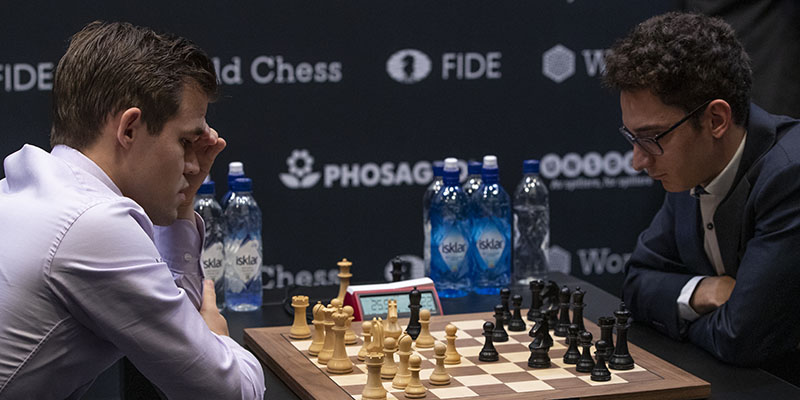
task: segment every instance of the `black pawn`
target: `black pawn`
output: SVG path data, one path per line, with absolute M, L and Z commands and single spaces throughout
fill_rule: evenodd
M 582 331 L 579 336 L 580 345 L 583 347 L 583 351 L 576 365 L 576 371 L 586 373 L 591 372 L 595 365 L 594 359 L 591 354 L 592 340 L 593 338 L 591 332 Z
M 597 363 L 591 371 L 590 379 L 594 381 L 609 381 L 611 378 L 611 374 L 606 366 L 605 362 L 606 362 L 604 353 L 607 344 L 604 340 L 599 340 L 595 345 L 597 350 L 596 354 L 597 358 Z
M 483 326 L 483 335 L 485 338 L 485 343 L 482 349 L 479 354 L 479 361 L 490 362 L 499 361 L 499 356 L 497 351 L 493 345 L 493 333 L 495 326 L 495 324 L 491 322 L 486 322 Z
M 617 320 L 616 326 L 617 334 L 617 340 L 616 345 L 609 361 L 609 367 L 616 370 L 627 370 L 635 368 L 633 359 L 629 353 L 627 342 L 627 331 L 629 327 L 628 320 L 631 316 L 631 312 L 625 308 L 625 304 L 621 303 L 619 310 L 614 312 L 614 314 Z
M 503 305 L 495 305 L 495 326 L 493 332 L 493 342 L 505 342 L 509 340 L 508 335 L 504 328 L 503 323 L 504 318 L 503 313 Z
M 501 302 L 503 309 L 503 324 L 507 326 L 510 321 L 512 316 L 510 312 L 509 304 L 510 294 L 510 289 L 506 288 L 500 290 Z
M 392 281 L 395 282 L 401 281 L 403 272 L 402 268 L 403 266 L 403 261 L 399 257 L 395 257 L 391 262 L 392 266 L 392 272 L 391 270 L 392 277 Z
M 512 302 L 514 307 L 514 312 L 512 317 L 508 324 L 509 331 L 526 331 L 526 325 L 521 315 L 522 296 L 518 294 L 514 294 L 512 298 Z
M 570 323 L 569 313 L 571 292 L 569 288 L 565 284 L 559 293 L 559 305 L 560 313 L 558 322 L 554 330 L 554 336 L 566 337 L 568 332 L 568 327 Z
M 527 319 L 530 321 L 535 321 L 536 319 L 541 317 L 542 313 L 541 314 L 542 301 L 541 292 L 544 287 L 544 281 L 537 279 L 530 281 L 529 286 L 531 293 L 531 306 L 527 314 Z
M 573 315 L 572 323 L 578 325 L 579 332 L 586 331 L 583 319 L 583 310 L 585 306 L 583 300 L 586 293 L 579 288 L 581 287 L 577 287 L 575 292 L 572 295 L 572 307 Z
M 563 362 L 567 364 L 577 364 L 581 356 L 581 354 L 578 348 L 578 335 L 579 329 L 578 325 L 574 324 L 570 324 L 568 328 L 569 347 L 563 357 Z
M 615 322 L 615 318 L 605 316 L 607 317 L 600 317 L 598 320 L 598 324 L 600 328 L 601 332 L 600 340 L 604 340 L 608 344 L 605 354 L 607 359 L 609 359 L 614 351 L 613 340 L 612 331 L 613 333 L 613 327 Z
M 529 346 L 529 349 L 532 351 L 534 347 L 538 345 L 537 340 L 541 342 L 544 346 L 548 347 L 552 347 L 554 343 L 551 335 L 550 337 L 548 322 L 547 318 L 539 318 L 529 332 L 529 336 L 535 339 L 533 340 Z M 538 331 L 540 334 L 536 335 Z
M 410 314 L 410 318 L 408 326 L 406 329 L 406 331 L 413 340 L 416 340 L 421 330 L 421 325 L 419 321 L 419 313 L 421 306 L 421 293 L 415 286 L 409 294 L 410 306 L 409 304 Z

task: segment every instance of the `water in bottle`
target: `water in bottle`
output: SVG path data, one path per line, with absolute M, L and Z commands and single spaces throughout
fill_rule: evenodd
M 237 178 L 232 184 L 233 194 L 224 212 L 227 228 L 227 234 L 225 238 L 225 292 L 226 308 L 235 311 L 251 311 L 259 309 L 262 303 L 262 286 L 261 267 L 262 261 L 261 212 L 252 194 L 252 181 L 248 178 Z
M 468 256 L 470 231 L 467 196 L 462 190 L 459 183 L 459 171 L 457 159 L 453 158 L 446 158 L 444 166 L 443 186 L 432 199 L 430 211 L 431 231 L 431 278 L 434 282 L 439 296 L 447 298 L 465 296 L 468 292 L 470 285 L 469 279 L 470 261 Z
M 462 190 L 471 198 L 472 194 L 479 189 L 482 182 L 481 174 L 482 164 L 476 161 L 468 161 L 468 174 L 467 178 L 462 187 Z
M 547 279 L 548 271 L 549 223 L 549 197 L 547 188 L 539 175 L 539 160 L 524 160 L 523 165 L 523 177 L 516 189 L 513 197 L 514 221 L 514 251 L 513 280 L 517 283 L 526 285 L 533 279 Z
M 201 265 L 205 278 L 213 280 L 215 288 L 217 307 L 221 312 L 224 308 L 224 239 L 226 231 L 221 207 L 215 198 L 215 183 L 207 177 L 198 190 L 194 203 L 194 209 L 203 219 L 205 227 L 204 245 L 201 255 Z
M 441 161 L 433 161 L 433 168 L 434 178 L 425 191 L 423 198 L 423 222 L 424 234 L 423 249 L 424 271 L 424 276 L 430 276 L 431 254 L 431 238 L 430 208 L 432 198 L 436 195 L 443 185 L 443 173 L 444 163 Z
M 471 278 L 473 291 L 480 294 L 499 294 L 500 290 L 509 284 L 511 269 L 511 206 L 509 196 L 499 182 L 499 172 L 496 156 L 488 155 L 483 158 L 482 173 L 482 184 L 472 197 L 473 206 L 471 211 L 472 231 L 471 238 L 472 246 L 471 250 L 472 266 Z
M 238 161 L 234 161 L 229 163 L 228 168 L 228 177 L 227 175 L 228 190 L 223 197 L 221 203 L 222 208 L 225 209 L 230 199 L 234 192 L 232 188 L 233 182 L 238 178 L 245 178 L 243 167 L 243 163 Z

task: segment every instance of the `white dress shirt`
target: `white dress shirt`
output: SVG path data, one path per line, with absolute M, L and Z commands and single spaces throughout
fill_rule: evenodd
M 140 206 L 122 193 L 99 167 L 77 150 L 57 145 L 51 154 L 28 144 L 4 160 L 5 177 L 0 184 L 0 399 L 79 399 L 98 375 L 124 355 L 171 399 L 246 399 L 263 397 L 264 385 L 262 368 L 256 358 L 230 338 L 212 333 L 198 312 L 202 296 L 202 270 L 199 264 L 203 221 L 178 220 L 169 227 L 155 227 Z

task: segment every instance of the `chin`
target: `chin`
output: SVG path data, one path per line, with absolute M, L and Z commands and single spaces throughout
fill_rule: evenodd
M 177 218 L 177 211 L 170 212 L 164 212 L 156 214 L 154 213 L 147 213 L 151 220 L 154 225 L 164 226 L 168 226 L 175 222 Z

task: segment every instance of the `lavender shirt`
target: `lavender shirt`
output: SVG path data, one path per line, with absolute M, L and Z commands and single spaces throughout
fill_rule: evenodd
M 124 355 L 171 399 L 247 399 L 264 397 L 263 371 L 256 358 L 229 337 L 212 334 L 198 312 L 202 296 L 202 270 L 199 264 L 203 221 L 178 220 L 169 227 L 154 227 L 142 208 L 131 199 L 124 197 L 107 175 L 86 156 L 67 146 L 56 146 L 51 154 L 28 144 L 19 151 L 7 157 L 4 164 L 6 178 L 0 181 L 0 399 L 52 399 L 79 398 L 100 373 Z

